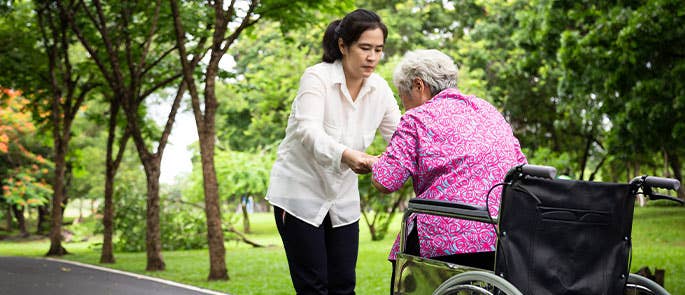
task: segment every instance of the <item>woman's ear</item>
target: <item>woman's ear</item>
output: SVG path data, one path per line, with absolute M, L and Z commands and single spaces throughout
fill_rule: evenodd
M 343 41 L 342 38 L 338 38 L 338 44 L 340 52 L 344 55 L 345 55 L 345 51 L 344 50 L 345 46 Z
M 420 92 L 422 92 L 424 87 L 423 80 L 417 77 L 418 78 L 414 78 L 412 82 L 414 88 L 415 87 Z

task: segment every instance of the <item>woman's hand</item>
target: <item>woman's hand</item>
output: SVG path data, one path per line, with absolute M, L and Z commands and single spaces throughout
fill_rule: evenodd
M 342 155 L 342 162 L 352 169 L 355 173 L 360 174 L 366 174 L 371 172 L 371 167 L 377 159 L 377 157 L 366 154 L 366 153 L 350 149 L 346 149 Z

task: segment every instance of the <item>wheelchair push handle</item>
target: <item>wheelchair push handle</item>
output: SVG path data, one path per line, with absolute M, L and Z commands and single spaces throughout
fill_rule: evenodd
M 660 188 L 677 191 L 680 187 L 680 183 L 679 180 L 675 179 L 661 177 L 649 176 L 640 176 L 634 178 L 631 182 L 632 185 L 642 188 L 642 193 L 650 199 L 653 200 L 667 200 L 679 203 L 679 204 L 684 205 L 685 203 L 683 200 L 669 196 L 665 195 L 658 194 L 653 192 L 652 188 Z
M 678 190 L 680 186 L 680 182 L 676 179 L 667 178 L 661 177 L 648 176 L 644 179 L 644 183 L 652 187 L 662 188 L 672 190 Z
M 520 168 L 522 173 L 532 176 L 537 177 L 553 179 L 556 177 L 556 172 L 557 172 L 556 168 L 549 166 L 533 165 L 528 164 L 520 166 Z

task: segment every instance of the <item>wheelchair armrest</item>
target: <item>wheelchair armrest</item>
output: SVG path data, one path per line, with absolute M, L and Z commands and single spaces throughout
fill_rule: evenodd
M 490 218 L 488 210 L 484 207 L 467 204 L 459 202 L 452 202 L 440 200 L 424 199 L 414 198 L 409 200 L 409 203 L 407 211 L 425 214 L 443 216 L 455 218 L 479 221 L 489 223 L 497 223 L 497 218 Z
M 472 210 L 485 210 L 485 207 L 477 206 L 460 202 L 453 202 L 441 200 L 427 199 L 415 198 L 409 199 L 409 205 L 411 208 L 412 204 L 422 204 L 441 207 L 459 208 L 463 209 Z

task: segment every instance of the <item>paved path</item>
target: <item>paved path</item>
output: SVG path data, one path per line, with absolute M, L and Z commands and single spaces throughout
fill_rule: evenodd
M 48 258 L 0 257 L 0 295 L 41 295 L 45 294 L 56 295 L 90 295 L 94 294 L 103 295 L 174 295 L 207 294 L 218 295 L 222 293 L 181 284 L 156 278 L 73 262 Z

